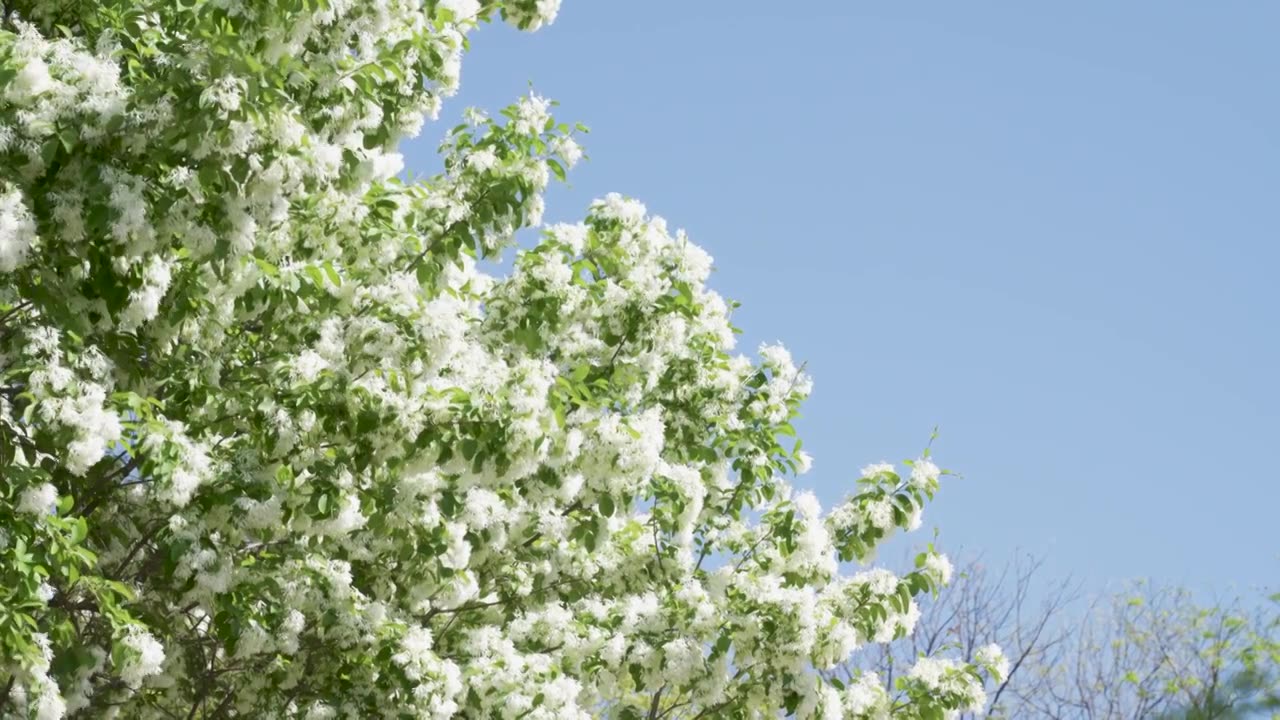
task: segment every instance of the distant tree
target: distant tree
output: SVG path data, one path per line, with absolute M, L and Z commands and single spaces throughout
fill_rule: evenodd
M 1280 617 L 1274 597 L 1257 606 L 1240 597 L 1201 605 L 1188 590 L 1144 581 L 1092 603 L 1072 643 L 1053 656 L 1041 670 L 1047 683 L 1032 705 L 1049 718 L 1160 718 L 1194 720 L 1252 717 L 1269 706 L 1275 707 L 1280 659 Z
M 985 714 L 994 718 L 1042 718 L 1050 720 L 1219 720 L 1255 718 L 1280 709 L 1280 595 L 1257 604 L 1240 597 L 1203 606 L 1187 590 L 1142 581 L 1084 603 L 1072 581 L 1044 582 L 1038 577 L 1042 561 L 1025 556 L 994 572 L 979 560 L 963 563 L 954 582 L 924 602 L 914 635 L 855 656 L 837 672 L 849 677 L 874 670 L 892 686 L 893 678 L 920 655 L 949 654 L 968 659 L 987 643 L 998 643 L 1007 653 L 1011 665 L 1004 679 L 990 694 Z

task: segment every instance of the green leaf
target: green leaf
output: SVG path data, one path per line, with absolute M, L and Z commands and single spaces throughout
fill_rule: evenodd
M 255 262 L 262 271 L 269 277 L 276 278 L 279 276 L 279 270 L 277 266 L 262 258 L 254 257 Z
M 78 137 L 72 129 L 64 127 L 59 129 L 57 134 L 62 146 L 67 152 L 71 152 L 78 142 Z
M 326 261 L 323 266 L 326 274 L 334 286 L 341 287 L 342 283 L 342 278 L 333 265 L 331 261 Z
M 322 269 L 314 265 L 307 265 L 304 270 L 317 287 L 325 287 L 325 274 Z
M 56 139 L 51 139 L 42 145 L 40 154 L 42 160 L 46 166 L 52 164 L 61 150 L 61 143 Z
M 566 181 L 567 177 L 566 170 L 560 162 L 552 158 L 548 158 L 547 163 L 556 178 L 562 182 Z
M 84 541 L 87 537 L 88 529 L 86 520 L 82 517 L 75 519 L 71 528 L 72 532 L 69 540 L 72 545 L 77 545 Z
M 120 582 L 113 580 L 104 580 L 106 586 L 115 593 L 127 601 L 131 601 L 135 599 L 135 593 L 127 586 Z

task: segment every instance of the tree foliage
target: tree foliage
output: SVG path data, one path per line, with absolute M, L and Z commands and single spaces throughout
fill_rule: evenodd
M 507 277 L 488 277 L 476 265 L 510 247 L 515 231 L 542 226 L 544 188 L 580 159 L 579 128 L 556 122 L 549 101 L 532 94 L 492 118 L 475 111 L 441 145 L 442 174 L 406 183 L 396 144 L 417 132 L 456 87 L 467 31 L 496 15 L 528 31 L 554 19 L 558 1 L 392 0 L 6 0 L 0 30 L 0 573 L 0 713 L 7 717 L 522 718 L 931 717 L 982 703 L 984 677 L 1004 664 L 995 647 L 967 662 L 925 657 L 898 679 L 892 699 L 876 677 L 823 675 L 861 647 L 910 634 L 918 613 L 915 598 L 945 584 L 951 566 L 931 549 L 902 577 L 879 569 L 842 575 L 838 562 L 862 561 L 894 529 L 915 527 L 942 474 L 926 454 L 900 475 L 892 465 L 869 466 L 849 499 L 828 513 L 786 479 L 810 464 L 789 424 L 812 384 L 781 346 L 762 347 L 758 361 L 735 354 L 730 305 L 705 286 L 712 259 L 637 202 L 613 194 L 591 205 L 584 222 L 548 226 Z

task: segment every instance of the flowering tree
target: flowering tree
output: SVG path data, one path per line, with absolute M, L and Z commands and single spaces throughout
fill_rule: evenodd
M 901 478 L 890 465 L 868 467 L 851 497 L 828 514 L 785 479 L 810 464 L 788 422 L 812 385 L 781 346 L 762 347 L 758 363 L 734 354 L 729 305 L 705 287 L 711 258 L 636 202 L 613 194 L 591 205 L 584 223 L 551 225 L 504 279 L 479 273 L 475 262 L 499 254 L 518 229 L 541 226 L 543 189 L 581 157 L 575 129 L 553 121 L 548 101 L 531 94 L 493 120 L 475 112 L 444 141 L 440 176 L 402 183 L 398 141 L 415 133 L 456 87 L 466 31 L 495 15 L 529 31 L 554 19 L 559 0 L 278 0 L 4 0 L 0 41 L 0 601 L 0 716 L 501 718 L 932 717 L 982 703 L 983 679 L 1004 663 L 993 649 L 973 664 L 923 658 L 890 695 L 873 675 L 842 681 L 824 673 L 861 647 L 909 634 L 918 614 L 913 598 L 945 584 L 951 566 L 932 550 L 904 577 L 877 570 L 841 575 L 839 561 L 862 561 L 891 530 L 914 527 L 941 474 L 925 454 Z

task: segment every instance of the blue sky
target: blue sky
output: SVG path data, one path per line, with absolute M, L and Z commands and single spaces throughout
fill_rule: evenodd
M 567 0 L 555 26 L 531 35 L 489 25 L 474 33 L 460 94 L 406 151 L 410 170 L 431 172 L 435 145 L 466 104 L 496 110 L 529 88 L 561 101 L 558 118 L 590 124 L 586 161 L 548 199 L 548 221 L 579 219 L 590 199 L 613 190 L 638 198 L 713 253 L 715 289 L 745 304 L 735 317 L 747 351 L 766 340 L 783 340 L 815 377 L 815 392 L 798 427 L 817 463 L 802 480 L 830 503 L 852 490 L 858 468 L 869 462 L 914 457 L 938 424 L 937 459 L 965 476 L 945 485 L 916 540 L 937 525 L 943 547 L 1004 559 L 1017 547 L 1045 555 L 1047 573 L 1077 575 L 1090 587 L 1141 576 L 1218 591 L 1275 582 L 1280 576 L 1280 481 L 1275 450 L 1280 444 L 1280 248 L 1280 44 L 1280 4 L 1254 2 L 896 3 Z

